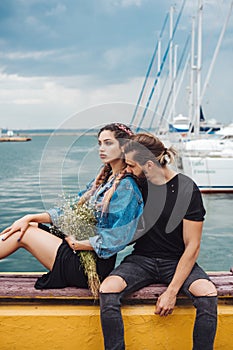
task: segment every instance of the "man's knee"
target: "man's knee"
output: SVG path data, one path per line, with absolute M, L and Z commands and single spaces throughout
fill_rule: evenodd
M 110 275 L 112 276 L 109 276 L 104 280 L 100 286 L 100 293 L 119 293 L 123 291 L 126 287 L 127 286 L 126 282 L 122 277 L 114 275 Z
M 194 297 L 194 305 L 199 315 L 208 315 L 213 322 L 216 322 L 217 314 L 217 291 L 213 283 L 210 281 L 206 279 L 200 279 L 195 281 L 190 285 L 189 290 L 192 294 Z
M 213 283 L 210 281 L 206 279 L 199 279 L 195 281 L 190 285 L 189 290 L 192 295 L 198 297 L 213 296 L 217 296 L 217 291 Z
M 125 288 L 127 285 L 125 281 L 122 277 L 114 275 L 111 275 L 106 278 L 102 283 L 100 287 L 99 299 L 100 303 L 101 313 L 102 317 L 108 317 L 113 318 L 113 314 L 115 318 L 117 314 L 118 318 L 120 314 L 121 301 L 122 293 L 121 293 Z
M 101 318 L 105 317 L 112 318 L 117 316 L 118 318 L 120 314 L 121 302 L 121 293 L 101 293 L 100 291 L 99 296 L 100 310 L 101 314 Z
M 217 320 L 217 303 L 218 301 L 217 296 L 204 296 L 202 297 L 195 297 L 193 303 L 193 304 L 197 311 L 197 317 L 204 317 L 207 321 L 207 319 L 212 322 L 212 320 L 216 326 Z

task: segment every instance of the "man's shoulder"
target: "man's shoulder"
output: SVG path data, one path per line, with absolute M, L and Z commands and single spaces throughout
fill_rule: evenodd
M 188 176 L 182 173 L 179 173 L 177 174 L 179 181 L 183 181 L 185 183 L 193 183 L 194 181 Z
M 190 185 L 193 189 L 197 189 L 198 187 L 194 180 L 188 176 L 182 173 L 178 173 L 177 176 L 178 180 L 178 184 L 181 186 L 188 187 L 190 188 Z

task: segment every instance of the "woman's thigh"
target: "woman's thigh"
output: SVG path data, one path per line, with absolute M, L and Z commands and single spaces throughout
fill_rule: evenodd
M 52 270 L 56 256 L 58 248 L 62 244 L 62 239 L 59 238 L 44 230 L 37 227 L 33 225 L 30 225 L 21 240 L 19 244 L 28 251 L 49 270 Z

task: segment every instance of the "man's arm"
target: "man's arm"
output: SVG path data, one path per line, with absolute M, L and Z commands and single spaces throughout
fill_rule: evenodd
M 168 286 L 167 290 L 159 297 L 157 302 L 156 307 L 155 313 L 164 316 L 171 314 L 174 308 L 176 302 L 176 298 L 179 291 L 184 282 L 189 275 L 197 259 L 200 249 L 200 245 L 202 233 L 203 221 L 198 222 L 183 219 L 183 237 L 185 246 L 185 250 L 178 263 L 175 273 L 172 280 Z

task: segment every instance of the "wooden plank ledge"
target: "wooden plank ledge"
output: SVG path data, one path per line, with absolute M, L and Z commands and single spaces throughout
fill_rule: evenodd
M 92 304 L 94 299 L 89 290 L 80 288 L 70 287 L 58 289 L 35 290 L 34 286 L 36 279 L 42 274 L 30 273 L 0 273 L 0 302 L 6 301 L 11 301 L 16 302 L 18 299 L 22 301 L 38 301 L 51 302 L 53 301 L 62 302 L 63 299 L 67 304 L 68 300 L 72 303 L 84 303 L 90 301 Z M 150 303 L 156 301 L 160 294 L 166 290 L 166 285 L 162 284 L 152 284 L 133 293 L 125 298 L 124 302 L 129 304 L 134 303 Z M 230 299 L 233 303 L 233 273 L 231 272 L 210 272 L 209 275 L 212 281 L 215 285 L 217 289 L 219 298 L 222 299 Z M 178 301 L 188 300 L 186 296 L 179 294 L 177 300 Z
M 42 290 L 36 290 L 33 285 L 40 274 L 22 273 L 0 273 L 0 338 L 1 350 L 15 349 L 20 350 L 40 350 L 51 349 L 74 350 L 78 348 L 82 350 L 100 350 L 104 349 L 100 320 L 98 300 L 94 300 L 88 289 L 71 288 Z M 154 314 L 154 303 L 159 295 L 165 290 L 166 285 L 151 285 L 133 293 L 125 300 L 122 309 L 125 330 L 126 350 L 140 350 L 145 349 L 149 350 L 160 349 L 169 350 L 192 349 L 192 332 L 195 315 L 195 308 L 190 306 L 187 297 L 179 295 L 173 313 L 165 318 Z M 214 350 L 232 350 L 232 332 L 228 331 L 233 328 L 233 274 L 229 272 L 208 273 L 216 286 L 219 294 L 218 317 L 218 326 Z

